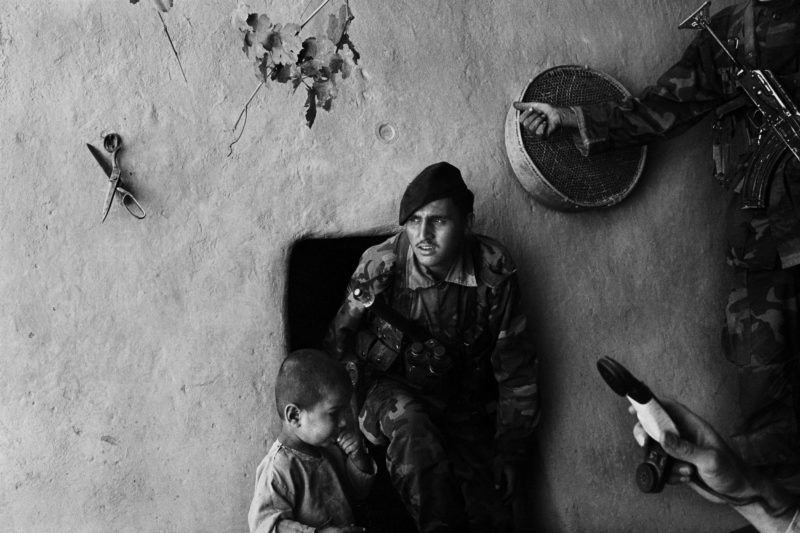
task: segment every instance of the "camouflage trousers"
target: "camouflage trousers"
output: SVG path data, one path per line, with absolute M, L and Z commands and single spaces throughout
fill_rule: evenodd
M 726 311 L 727 322 L 723 337 L 727 357 L 738 367 L 741 424 L 731 442 L 743 458 L 752 465 L 773 469 L 777 473 L 786 474 L 800 470 L 800 439 L 798 435 L 798 416 L 800 412 L 800 397 L 798 367 L 800 363 L 800 325 L 798 321 L 798 297 L 800 293 L 800 266 L 783 270 L 750 270 L 737 267 L 735 284 L 730 296 Z
M 386 463 L 393 484 L 421 533 L 452 531 L 456 532 L 471 531 L 486 533 L 512 531 L 511 508 L 503 504 L 493 484 L 493 420 L 486 414 L 463 412 L 439 400 L 422 395 L 393 380 L 381 378 L 370 388 L 359 416 L 361 431 L 373 444 L 386 446 Z

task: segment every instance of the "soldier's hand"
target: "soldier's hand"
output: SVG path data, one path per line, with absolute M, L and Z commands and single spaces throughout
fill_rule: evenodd
M 515 463 L 505 463 L 501 465 L 496 464 L 495 470 L 495 489 L 500 492 L 503 502 L 509 502 L 515 496 L 518 487 L 519 473 L 519 465 Z
M 555 107 L 549 104 L 538 102 L 513 102 L 514 109 L 521 111 L 519 122 L 529 133 L 539 138 L 547 138 L 560 128 L 565 127 L 578 128 L 577 119 L 574 112 L 571 108 L 565 108 Z

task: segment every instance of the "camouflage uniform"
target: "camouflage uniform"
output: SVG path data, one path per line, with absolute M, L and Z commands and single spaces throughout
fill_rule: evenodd
M 585 155 L 613 148 L 640 144 L 681 134 L 711 112 L 716 111 L 714 158 L 717 178 L 734 193 L 728 221 L 729 263 L 735 270 L 735 282 L 726 311 L 727 321 L 723 336 L 727 356 L 739 368 L 740 384 L 741 428 L 734 437 L 734 444 L 752 465 L 784 465 L 798 462 L 800 447 L 798 443 L 798 355 L 800 351 L 800 329 L 797 322 L 797 298 L 800 287 L 800 218 L 797 203 L 800 199 L 800 179 L 797 162 L 787 152 L 772 170 L 766 208 L 742 210 L 739 206 L 743 168 L 757 134 L 752 124 L 753 107 L 736 87 L 732 63 L 705 30 L 691 43 L 680 60 L 639 96 L 618 104 L 609 102 L 575 109 L 580 130 L 575 144 Z M 799 65 L 800 33 L 800 2 L 777 0 L 767 3 L 743 4 L 723 9 L 711 19 L 712 29 L 734 50 L 740 63 L 772 70 L 796 103 L 800 103 Z
M 404 231 L 365 251 L 351 280 L 347 298 L 334 319 L 328 337 L 329 349 L 346 361 L 355 355 L 362 366 L 360 383 L 365 392 L 359 420 L 362 431 L 373 444 L 387 445 L 387 465 L 392 481 L 421 532 L 466 530 L 465 520 L 473 531 L 510 531 L 510 509 L 504 509 L 493 486 L 493 467 L 523 460 L 538 420 L 537 360 L 525 338 L 526 320 L 520 305 L 515 269 L 505 249 L 487 236 L 468 236 L 462 254 L 445 279 L 436 283 L 419 268 Z M 365 282 L 397 312 L 423 328 L 446 347 L 454 366 L 434 387 L 423 388 L 408 375 L 404 353 L 408 343 L 403 334 L 364 308 L 352 295 L 353 288 Z

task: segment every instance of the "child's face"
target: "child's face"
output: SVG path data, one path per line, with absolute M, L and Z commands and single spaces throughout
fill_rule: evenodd
M 299 421 L 296 431 L 297 436 L 305 443 L 315 446 L 323 446 L 335 440 L 341 429 L 345 428 L 347 410 L 349 406 L 349 395 L 341 391 L 329 393 L 319 402 L 313 408 L 301 410 Z

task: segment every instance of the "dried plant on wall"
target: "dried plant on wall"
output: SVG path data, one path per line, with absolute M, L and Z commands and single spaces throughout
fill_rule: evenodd
M 338 14 L 329 14 L 325 35 L 310 36 L 302 39 L 299 33 L 331 0 L 325 0 L 303 23 L 275 23 L 267 15 L 253 12 L 245 2 L 240 2 L 232 14 L 233 25 L 244 34 L 243 52 L 252 59 L 259 84 L 244 107 L 234 126 L 234 132 L 242 121 L 242 130 L 246 121 L 248 105 L 267 81 L 290 84 L 295 91 L 302 85 L 306 89 L 305 117 L 308 128 L 313 125 L 319 107 L 329 112 L 338 93 L 337 80 L 349 77 L 358 62 L 360 55 L 349 38 L 348 28 L 354 17 L 347 0 L 341 5 Z M 241 132 L 230 146 L 236 143 L 241 136 Z

